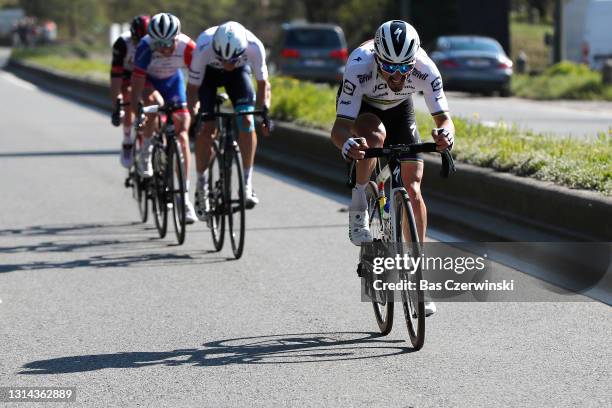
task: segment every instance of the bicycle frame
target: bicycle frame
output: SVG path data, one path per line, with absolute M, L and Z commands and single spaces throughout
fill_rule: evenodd
M 406 191 L 401 178 L 401 164 L 396 158 L 391 157 L 388 163 L 380 170 L 380 160 L 377 160 L 377 173 L 375 178 L 375 182 L 378 187 L 378 210 L 380 214 L 380 219 L 384 220 L 383 231 L 387 242 L 393 242 L 396 236 L 396 204 L 395 196 L 397 191 Z M 384 208 L 389 203 L 389 212 L 390 216 L 387 221 L 384 216 Z M 387 197 L 385 190 L 385 185 L 390 178 L 391 180 L 389 191 L 389 197 Z

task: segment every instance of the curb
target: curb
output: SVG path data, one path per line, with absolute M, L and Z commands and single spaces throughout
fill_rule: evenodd
M 433 216 L 430 225 L 453 225 L 457 229 L 474 231 L 489 240 L 506 241 L 612 241 L 612 198 L 590 191 L 575 190 L 549 183 L 457 162 L 457 172 L 448 180 L 438 177 L 441 165 L 437 157 L 431 155 L 425 159 L 425 175 L 422 189 L 428 205 L 428 211 Z M 346 166 L 330 139 L 328 132 L 301 127 L 291 123 L 277 122 L 275 137 L 259 138 L 258 159 L 265 163 L 281 167 L 311 181 L 349 194 L 345 186 Z M 90 79 L 84 79 L 10 59 L 6 69 L 13 72 L 34 83 L 102 109 L 110 110 L 108 84 Z

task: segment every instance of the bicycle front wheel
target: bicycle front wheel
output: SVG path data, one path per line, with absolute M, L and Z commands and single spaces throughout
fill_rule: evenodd
M 226 195 L 226 204 L 228 217 L 229 235 L 233 253 L 236 259 L 239 259 L 242 255 L 244 247 L 245 233 L 245 190 L 243 168 L 241 156 L 240 152 L 237 146 L 226 152 L 225 175 Z
M 220 251 L 224 245 L 225 227 L 225 210 L 223 174 L 223 162 L 219 150 L 214 143 L 214 150 L 208 170 L 208 186 L 210 209 L 210 214 L 208 220 L 208 225 L 211 231 L 214 246 L 216 251 Z
M 371 180 L 366 188 L 366 197 L 368 204 L 368 210 L 370 226 L 370 230 L 375 241 L 385 241 L 385 233 L 384 228 L 389 226 L 384 225 L 382 220 L 378 202 L 378 195 L 379 191 L 376 184 Z M 373 299 L 372 303 L 377 324 L 382 335 L 386 335 L 391 332 L 393 324 L 394 306 L 392 294 L 390 291 L 385 291 L 382 295 L 382 299 Z M 363 255 L 364 247 L 361 250 L 361 255 Z
M 152 179 L 149 183 L 150 184 L 153 207 L 152 208 L 155 224 L 159 234 L 160 238 L 164 238 L 167 231 L 167 216 L 168 212 L 167 205 L 166 185 L 167 161 L 166 153 L 163 147 L 156 145 L 153 150 L 152 157 L 153 174 Z
M 169 154 L 170 157 L 168 171 L 168 190 L 170 201 L 172 205 L 173 218 L 176 236 L 179 246 L 184 243 L 186 231 L 186 214 L 185 195 L 184 160 L 179 141 L 175 139 L 170 145 Z
M 408 271 L 404 269 L 398 270 L 400 279 L 412 282 L 415 289 L 409 290 L 407 284 L 405 289 L 401 291 L 401 295 L 405 319 L 409 335 L 412 345 L 415 350 L 421 349 L 424 343 L 425 335 L 425 320 L 424 293 L 420 286 L 420 282 L 422 279 L 422 271 L 420 263 L 415 271 Z M 412 258 L 418 258 L 421 253 L 421 246 L 418 236 L 413 212 L 409 200 L 407 192 L 403 190 L 395 192 L 395 239 L 398 244 L 397 249 L 400 254 L 408 253 Z

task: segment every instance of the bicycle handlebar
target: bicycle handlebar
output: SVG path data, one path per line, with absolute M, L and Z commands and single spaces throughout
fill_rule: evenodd
M 364 151 L 365 155 L 364 159 L 368 158 L 393 157 L 400 159 L 409 154 L 431 152 L 438 153 L 441 155 L 442 163 L 442 168 L 440 172 L 440 177 L 447 178 L 456 171 L 456 169 L 452 155 L 448 149 L 438 152 L 436 143 L 421 143 L 409 145 L 400 144 L 381 148 L 369 148 Z M 355 161 L 352 161 L 349 168 L 348 184 L 351 186 L 355 183 L 352 176 L 355 165 Z
M 268 114 L 269 113 L 268 109 L 263 109 L 259 110 L 237 112 L 217 112 L 209 113 L 199 112 L 196 116 L 196 122 L 194 128 L 199 128 L 201 122 L 208 118 L 232 118 L 242 116 L 246 116 L 251 115 L 260 116 L 264 125 L 268 128 L 270 132 L 274 129 L 274 122 L 269 119 Z

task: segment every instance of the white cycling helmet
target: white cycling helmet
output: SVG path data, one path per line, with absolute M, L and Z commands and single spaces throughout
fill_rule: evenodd
M 181 25 L 179 19 L 171 13 L 160 13 L 153 16 L 148 26 L 148 33 L 154 40 L 165 41 L 173 40 L 174 38 L 180 34 Z
M 420 47 L 420 41 L 417 31 L 409 24 L 400 20 L 392 20 L 384 23 L 376 30 L 374 41 L 374 46 L 375 52 L 379 59 L 391 63 L 399 64 L 410 63 L 415 60 L 416 53 Z
M 218 57 L 224 60 L 230 60 L 238 57 L 243 54 L 248 44 L 246 30 L 240 23 L 232 21 L 219 25 L 213 37 L 213 48 Z

